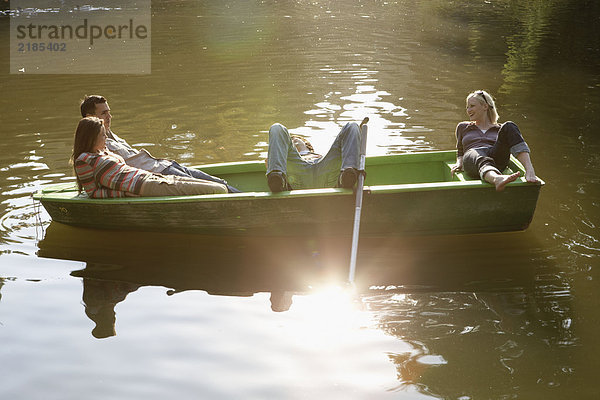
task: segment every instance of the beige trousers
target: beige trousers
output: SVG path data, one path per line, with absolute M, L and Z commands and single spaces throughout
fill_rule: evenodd
M 227 187 L 223 184 L 195 178 L 170 175 L 153 174 L 144 181 L 141 187 L 140 195 L 146 197 L 174 196 L 189 195 L 214 194 L 223 194 L 228 192 Z

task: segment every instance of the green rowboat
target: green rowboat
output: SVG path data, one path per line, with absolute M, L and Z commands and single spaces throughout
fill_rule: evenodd
M 216 235 L 350 235 L 352 231 L 355 197 L 351 190 L 334 188 L 296 190 L 274 194 L 270 192 L 266 182 L 264 161 L 252 161 L 204 165 L 198 167 L 204 171 L 223 178 L 244 192 L 236 194 L 143 198 L 93 199 L 78 194 L 74 183 L 45 186 L 33 196 L 39 200 L 54 221 L 70 225 L 102 229 L 199 233 Z M 478 180 L 470 180 L 460 173 L 451 178 L 450 167 L 455 163 L 456 151 L 436 151 L 432 152 L 367 157 L 365 188 L 361 221 L 361 236 L 378 236 L 424 234 L 461 234 L 526 230 L 533 217 L 542 182 L 538 184 L 527 183 L 522 177 L 507 186 L 503 192 L 496 192 L 493 186 Z M 513 157 L 507 170 L 524 172 L 522 165 Z

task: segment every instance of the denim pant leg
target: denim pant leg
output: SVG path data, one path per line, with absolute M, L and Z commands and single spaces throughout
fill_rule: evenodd
M 510 157 L 511 152 L 516 155 L 517 153 L 525 151 L 529 153 L 529 149 L 517 125 L 510 121 L 506 121 L 501 127 L 498 133 L 498 137 L 496 142 L 490 149 L 488 153 L 489 157 L 493 158 L 496 167 L 502 172 L 507 167 Z
M 290 185 L 295 189 L 311 188 L 314 187 L 312 176 L 313 176 L 312 169 L 313 165 L 303 160 L 293 144 L 289 133 L 286 127 L 280 124 L 274 124 L 269 131 L 268 162 L 267 174 L 273 171 L 279 171 L 285 174 Z
M 494 170 L 497 174 L 501 172 L 495 165 L 494 159 L 488 155 L 492 147 L 481 147 L 468 150 L 463 156 L 463 169 L 468 176 L 473 179 L 481 179 L 483 180 L 486 173 Z
M 278 171 L 286 173 L 287 169 L 287 160 L 292 144 L 290 135 L 286 127 L 280 124 L 273 124 L 269 130 L 267 165 L 267 174 L 274 171 Z
M 337 185 L 339 176 L 341 171 L 347 168 L 359 168 L 359 163 L 361 139 L 359 126 L 355 123 L 347 123 L 337 136 L 329 151 L 320 161 L 315 164 L 315 181 L 318 187 L 336 187 Z
M 195 178 L 223 184 L 227 186 L 229 193 L 240 193 L 241 191 L 229 185 L 226 181 L 222 179 L 208 174 L 200 170 L 183 166 L 173 160 L 171 165 L 161 172 L 164 175 L 170 175 L 187 177 L 191 177 Z

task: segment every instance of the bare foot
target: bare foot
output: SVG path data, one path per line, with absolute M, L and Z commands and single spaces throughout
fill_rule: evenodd
M 518 177 L 519 177 L 520 173 L 519 171 L 509 175 L 498 175 L 494 180 L 494 184 L 496 188 L 496 191 L 503 191 L 508 183 L 515 181 Z

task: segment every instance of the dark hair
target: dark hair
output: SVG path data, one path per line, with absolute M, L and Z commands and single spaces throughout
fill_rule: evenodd
M 78 176 L 77 175 L 75 167 L 75 162 L 79 156 L 83 153 L 92 151 L 97 138 L 103 127 L 103 121 L 96 117 L 85 117 L 79 121 L 75 134 L 73 147 L 73 151 L 71 159 L 77 180 L 79 191 L 82 192 L 82 186 Z
M 80 106 L 81 116 L 85 118 L 86 116 L 91 115 L 95 115 L 96 111 L 95 110 L 96 104 L 106 103 L 107 101 L 103 96 L 95 95 L 85 95 L 84 99 L 81 102 Z
M 310 142 L 306 139 L 300 136 L 296 135 L 291 135 L 292 140 L 293 139 L 296 138 L 304 142 L 304 143 L 308 149 L 311 153 L 314 153 L 314 149 Z

